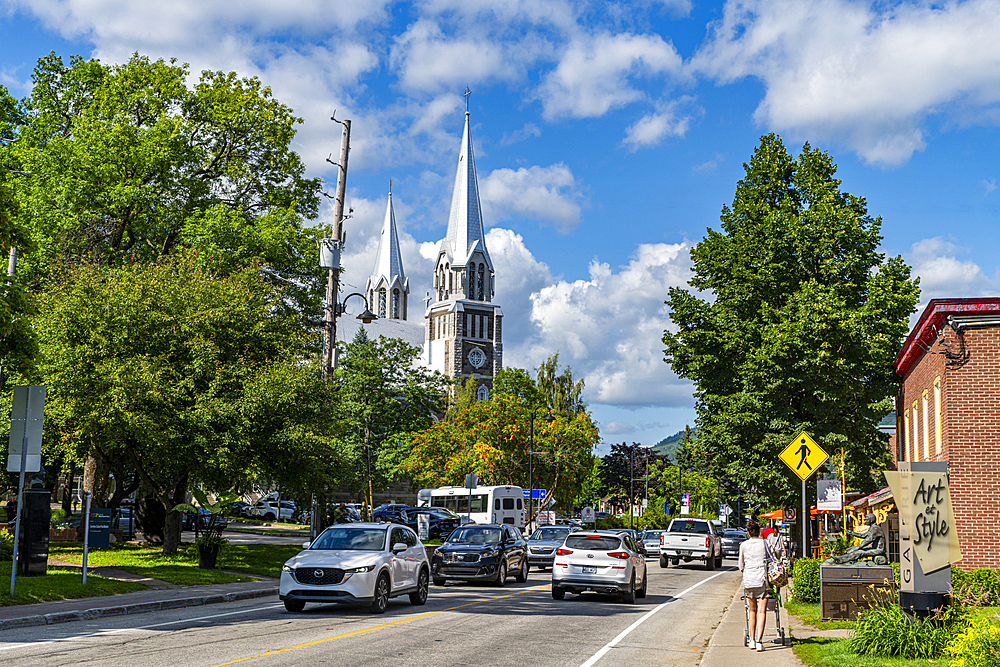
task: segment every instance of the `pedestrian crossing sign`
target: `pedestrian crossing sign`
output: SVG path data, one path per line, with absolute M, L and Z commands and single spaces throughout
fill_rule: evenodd
M 829 454 L 822 449 L 809 434 L 804 431 L 797 435 L 785 449 L 780 453 L 779 457 L 801 480 L 807 480 L 821 466 L 828 460 Z

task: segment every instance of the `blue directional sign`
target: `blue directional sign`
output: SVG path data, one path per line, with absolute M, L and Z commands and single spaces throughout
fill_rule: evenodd
M 530 497 L 534 499 L 544 499 L 546 496 L 546 491 L 543 489 L 532 489 Z M 529 489 L 523 489 L 523 497 L 527 500 L 529 497 Z

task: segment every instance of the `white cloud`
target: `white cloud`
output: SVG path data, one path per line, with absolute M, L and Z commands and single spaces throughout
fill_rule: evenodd
M 631 262 L 615 271 L 607 264 L 593 261 L 590 266 L 590 279 L 571 282 L 560 280 L 531 294 L 531 320 L 535 327 L 534 334 L 519 345 L 510 343 L 512 354 L 526 359 L 522 367 L 534 367 L 553 352 L 560 352 L 560 362 L 572 366 L 575 377 L 585 377 L 587 399 L 596 403 L 689 406 L 691 399 L 690 385 L 677 379 L 663 360 L 661 337 L 669 322 L 665 299 L 669 287 L 685 285 L 690 276 L 689 247 L 685 244 L 661 244 L 640 244 Z
M 969 253 L 969 249 L 961 247 L 941 237 L 935 237 L 916 242 L 904 256 L 913 269 L 913 275 L 920 277 L 921 300 L 924 304 L 933 298 L 945 298 L 991 296 L 1000 294 L 1000 280 L 989 278 L 975 262 L 960 260 L 959 256 Z
M 926 122 L 935 115 L 958 122 L 989 122 L 989 108 L 1000 100 L 1000 12 L 995 0 L 973 0 L 940 4 L 906 3 L 895 5 L 844 0 L 813 2 L 809 0 L 728 0 L 722 19 L 713 25 L 711 37 L 692 61 L 693 69 L 727 82 L 750 76 L 762 81 L 767 91 L 756 112 L 757 121 L 771 129 L 789 133 L 801 139 L 840 141 L 869 162 L 882 165 L 899 165 L 926 145 Z
M 658 35 L 620 34 L 580 35 L 572 39 L 562 54 L 556 68 L 545 77 L 537 93 L 537 98 L 541 101 L 546 119 L 568 116 L 579 118 L 600 116 L 612 109 L 621 107 L 646 97 L 644 93 L 631 85 L 631 79 L 681 73 L 682 61 L 675 48 Z
M 989 194 L 993 192 L 997 187 L 995 178 L 991 178 L 989 179 L 983 179 L 981 182 L 985 190 L 985 194 Z
M 656 112 L 645 115 L 626 130 L 626 135 L 622 142 L 633 152 L 641 148 L 654 146 L 660 143 L 667 136 L 683 137 L 687 131 L 692 117 L 690 113 L 686 115 L 680 111 L 681 107 L 688 106 L 693 102 L 693 98 L 686 96 L 660 105 Z
M 494 170 L 486 178 L 480 179 L 480 194 L 485 220 L 492 224 L 516 215 L 551 223 L 562 231 L 569 231 L 579 223 L 581 210 L 581 195 L 571 170 L 563 162 L 546 167 L 535 166 L 514 170 L 506 168 Z
M 636 432 L 636 427 L 629 423 L 618 420 L 614 420 L 606 424 L 602 425 L 601 431 L 605 434 L 617 435 L 618 434 L 630 434 Z
M 521 129 L 508 133 L 504 133 L 499 144 L 503 146 L 509 145 L 523 141 L 531 137 L 541 137 L 541 131 L 534 123 L 526 123 Z

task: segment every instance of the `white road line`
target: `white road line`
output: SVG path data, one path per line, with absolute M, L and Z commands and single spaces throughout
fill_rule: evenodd
M 0 646 L 0 651 L 22 648 L 36 647 L 56 643 L 68 642 L 82 639 L 105 636 L 129 632 L 134 632 L 166 626 L 212 619 L 228 616 L 255 612 L 282 607 L 280 603 L 253 608 L 192 618 L 186 618 L 168 622 L 164 622 L 132 628 L 124 628 L 112 630 L 103 630 L 92 633 L 68 636 L 63 638 L 34 642 L 30 642 Z M 108 617 L 112 618 L 122 618 L 120 617 Z
M 613 648 L 634 630 L 660 610 L 675 600 L 680 598 L 691 591 L 705 583 L 732 570 L 726 570 L 705 579 L 677 594 L 671 596 L 671 599 L 659 605 L 651 610 L 641 617 L 602 648 L 589 659 L 579 667 L 592 667 L 609 651 Z

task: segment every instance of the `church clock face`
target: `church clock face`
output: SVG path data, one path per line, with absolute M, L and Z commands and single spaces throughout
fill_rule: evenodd
M 475 368 L 481 368 L 486 362 L 486 356 L 484 352 L 477 348 L 473 348 L 468 355 L 468 362 Z

